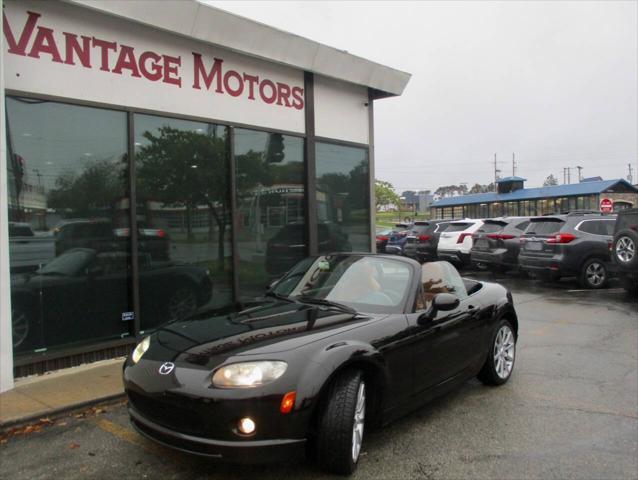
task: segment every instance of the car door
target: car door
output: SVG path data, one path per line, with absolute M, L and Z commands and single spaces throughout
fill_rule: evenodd
M 128 325 L 124 323 L 127 319 L 131 318 L 128 313 L 133 311 L 129 290 L 129 265 L 130 257 L 124 252 L 97 253 L 95 260 L 87 270 L 87 281 L 92 300 L 93 316 L 92 322 L 95 336 L 108 337 L 120 335 L 129 331 Z
M 430 262 L 422 267 L 422 281 L 421 302 L 417 301 L 416 311 L 408 316 L 408 321 L 414 333 L 412 343 L 414 390 L 416 394 L 435 387 L 466 372 L 476 361 L 480 341 L 483 337 L 484 326 L 479 315 L 481 309 L 475 297 L 468 297 L 463 280 L 453 266 L 447 262 Z M 458 307 L 450 311 L 438 311 L 432 318 L 425 321 L 418 319 L 431 307 L 434 296 L 440 293 L 450 293 L 460 298 Z

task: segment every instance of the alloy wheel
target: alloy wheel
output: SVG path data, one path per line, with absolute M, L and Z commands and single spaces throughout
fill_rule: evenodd
M 188 289 L 180 289 L 171 296 L 168 307 L 169 311 L 170 320 L 178 320 L 184 318 L 196 310 L 197 306 L 197 301 L 194 293 Z
M 12 309 L 12 327 L 13 347 L 18 347 L 24 342 L 27 337 L 29 333 L 29 320 L 27 314 L 23 310 L 19 309 Z
M 587 281 L 591 286 L 596 287 L 600 286 L 605 282 L 606 278 L 606 272 L 604 266 L 600 263 L 596 262 L 592 262 L 587 268 L 585 273 Z
M 636 253 L 636 246 L 632 239 L 626 236 L 622 236 L 618 241 L 616 245 L 616 253 L 617 257 L 620 261 L 624 263 L 628 263 L 632 261 Z
M 363 439 L 364 424 L 365 416 L 365 405 L 366 401 L 365 396 L 365 383 L 362 381 L 359 386 L 354 416 L 354 421 L 352 435 L 352 460 L 356 463 L 360 453 Z
M 509 326 L 503 325 L 497 333 L 494 345 L 494 364 L 497 375 L 502 379 L 508 378 L 512 371 L 514 362 L 515 348 L 514 336 Z

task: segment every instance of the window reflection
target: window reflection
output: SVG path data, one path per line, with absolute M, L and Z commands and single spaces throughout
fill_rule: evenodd
M 227 128 L 217 125 L 145 115 L 135 115 L 136 180 L 137 194 L 138 249 L 140 273 L 141 330 L 153 328 L 165 321 L 184 317 L 206 305 L 222 306 L 232 300 L 230 229 L 229 153 Z
M 239 280 L 241 287 L 240 295 L 246 299 L 263 293 L 265 286 L 272 280 L 281 276 L 307 255 L 306 231 L 304 210 L 305 200 L 304 182 L 303 139 L 298 137 L 243 129 L 235 129 L 235 153 L 238 215 L 237 247 L 240 261 Z
M 319 253 L 325 253 L 337 251 L 370 251 L 370 228 L 368 157 L 365 149 L 321 143 L 317 143 L 316 148 L 317 208 Z
M 8 162 L 8 211 L 10 223 L 9 255 L 10 261 L 14 353 L 19 354 L 79 342 L 85 342 L 130 335 L 130 323 L 125 320 L 132 309 L 129 292 L 130 274 L 126 258 L 120 274 L 108 276 L 91 267 L 97 257 L 106 253 L 127 255 L 130 246 L 127 238 L 119 236 L 117 232 L 128 227 L 128 167 L 125 113 L 24 98 L 6 97 Z

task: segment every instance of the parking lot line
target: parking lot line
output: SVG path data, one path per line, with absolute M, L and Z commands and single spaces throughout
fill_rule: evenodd
M 148 444 L 142 437 L 132 430 L 105 419 L 95 419 L 95 423 L 100 429 L 113 435 L 120 439 L 132 444 L 136 445 L 148 451 L 151 451 Z

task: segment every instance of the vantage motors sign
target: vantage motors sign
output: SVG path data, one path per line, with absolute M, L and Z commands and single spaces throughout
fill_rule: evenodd
M 56 2 L 20 1 L 5 1 L 3 14 L 5 85 L 7 90 L 55 96 L 206 118 L 223 122 L 238 123 L 299 132 L 304 132 L 304 105 L 303 72 L 244 56 L 68 4 Z

